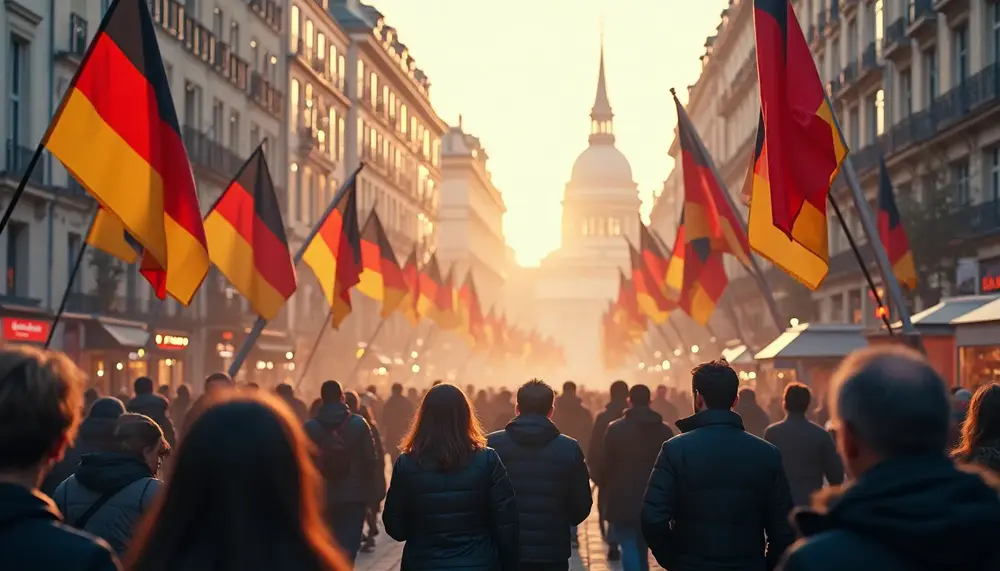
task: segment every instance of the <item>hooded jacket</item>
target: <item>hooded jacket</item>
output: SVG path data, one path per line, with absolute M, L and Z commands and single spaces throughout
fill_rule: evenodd
M 551 420 L 558 428 L 560 432 L 576 440 L 583 451 L 587 452 L 594 421 L 590 412 L 583 404 L 579 396 L 563 394 L 555 399 L 553 412 Z
M 350 461 L 349 473 L 338 480 L 326 480 L 326 501 L 329 506 L 350 503 L 375 504 L 384 498 L 384 486 L 379 485 L 379 464 L 372 431 L 363 417 L 352 413 L 344 403 L 324 403 L 320 408 L 316 417 L 305 423 L 305 430 L 317 447 L 321 446 L 325 438 L 344 423 L 341 434 L 350 450 Z
M 0 483 L 0 564 L 3 571 L 31 571 L 48 570 L 71 571 L 118 571 L 120 567 L 117 560 L 106 543 L 85 533 L 77 531 L 61 523 L 61 515 L 51 499 L 39 492 L 14 484 Z
M 143 460 L 130 454 L 111 452 L 84 455 L 76 474 L 67 479 L 56 489 L 53 498 L 69 525 L 75 526 L 78 521 L 103 494 L 113 492 L 113 496 L 90 517 L 82 529 L 105 540 L 119 554 L 124 553 L 130 541 L 136 523 L 153 502 L 163 483 L 157 479 Z
M 579 524 L 587 518 L 592 506 L 592 496 L 589 483 L 589 476 L 581 448 L 575 440 L 561 434 L 555 424 L 543 415 L 519 415 L 506 425 L 506 429 L 489 434 L 488 445 L 496 451 L 505 466 L 516 496 L 519 520 L 519 553 L 521 563 L 565 563 L 570 556 L 570 527 Z
M 606 464 L 605 471 L 606 480 L 604 485 L 608 503 L 605 509 L 607 520 L 614 524 L 638 528 L 643 493 L 662 444 L 673 436 L 673 431 L 662 421 L 662 417 L 647 406 L 637 406 L 626 410 L 622 418 L 613 422 L 608 426 L 604 450 Z
M 603 487 L 605 479 L 604 472 L 605 463 L 604 458 L 604 449 L 605 435 L 610 423 L 620 418 L 627 407 L 627 402 L 611 401 L 606 406 L 605 410 L 597 414 L 593 424 L 593 428 L 586 457 L 592 480 L 598 486 Z
M 817 499 L 817 509 L 796 512 L 794 522 L 805 539 L 791 549 L 781 567 L 783 571 L 818 571 L 850 569 L 854 571 L 934 571 L 944 569 L 951 571 L 994 571 L 1000 568 L 1000 544 L 997 540 L 997 531 L 1000 527 L 1000 496 L 979 474 L 958 469 L 948 459 L 941 457 L 897 458 L 881 463 L 863 474 L 852 485 L 833 488 Z
M 41 487 L 42 492 L 51 496 L 62 482 L 75 473 L 83 455 L 98 452 L 110 451 L 114 428 L 118 419 L 125 411 L 125 406 L 115 397 L 103 397 L 96 400 L 92 406 L 88 415 L 81 424 L 73 447 L 67 450 L 61 460 L 56 464 L 45 478 Z
M 169 401 L 161 395 L 154 393 L 147 393 L 149 394 L 138 395 L 128 402 L 127 407 L 129 412 L 145 415 L 157 423 L 163 432 L 166 440 L 171 446 L 175 446 L 175 433 L 173 425 L 167 411 L 169 406 Z

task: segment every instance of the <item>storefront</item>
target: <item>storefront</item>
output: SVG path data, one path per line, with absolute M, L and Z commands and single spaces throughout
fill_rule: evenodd
M 191 340 L 187 333 L 178 331 L 158 330 L 154 334 L 148 349 L 149 374 L 159 386 L 166 385 L 170 386 L 172 392 L 181 384 L 187 382 L 188 350 Z
M 143 323 L 77 314 L 63 314 L 63 347 L 89 377 L 90 384 L 106 395 L 116 395 L 131 392 L 134 379 L 148 374 L 144 359 L 150 335 Z
M 265 329 L 251 349 L 236 380 L 243 382 L 253 382 L 263 387 L 273 387 L 282 382 L 295 383 L 295 350 L 294 345 L 284 332 L 270 331 Z M 203 352 L 207 371 L 228 371 L 236 354 L 240 350 L 250 330 L 237 331 L 227 330 L 208 330 L 209 337 Z
M 52 323 L 48 320 L 17 317 L 1 317 L 0 322 L 0 332 L 5 343 L 37 345 L 41 346 L 45 344 L 48 339 Z
M 958 354 L 957 378 L 955 385 L 973 391 L 982 385 L 1000 380 L 1000 298 L 951 321 L 955 328 L 955 344 Z

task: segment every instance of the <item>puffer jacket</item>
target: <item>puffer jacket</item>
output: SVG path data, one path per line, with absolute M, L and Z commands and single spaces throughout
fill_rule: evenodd
M 139 458 L 128 454 L 114 452 L 83 455 L 77 472 L 61 484 L 56 490 L 53 498 L 66 519 L 67 524 L 75 527 L 78 520 L 107 492 L 115 492 L 113 496 L 91 516 L 82 529 L 105 540 L 119 554 L 124 553 L 132 536 L 135 525 L 154 500 L 164 483 L 154 477 L 148 466 Z
M 1000 477 L 1000 441 L 993 441 L 991 442 L 986 442 L 974 448 L 970 456 L 964 460 L 969 463 L 977 465 L 992 471 Z
M 161 395 L 154 393 L 150 393 L 136 396 L 127 403 L 127 410 L 130 412 L 145 415 L 157 423 L 163 432 L 166 440 L 172 447 L 175 443 L 175 430 L 167 411 L 169 406 L 169 401 Z
M 488 444 L 497 451 L 506 468 L 517 498 L 519 521 L 520 563 L 565 563 L 571 555 L 569 528 L 587 519 L 592 506 L 592 496 L 589 484 L 589 476 L 581 448 L 576 441 L 562 434 L 552 421 L 542 415 L 520 415 L 511 421 L 504 430 L 489 434 Z
M 352 414 L 344 403 L 325 403 L 320 408 L 316 417 L 305 423 L 305 430 L 317 447 L 322 446 L 323 441 L 334 430 L 345 422 L 342 435 L 350 452 L 350 463 L 349 472 L 344 477 L 326 482 L 326 500 L 328 508 L 333 509 L 337 504 L 362 503 L 371 505 L 381 501 L 384 496 L 384 484 L 380 484 L 379 465 L 374 439 L 370 426 L 360 415 Z
M 476 452 L 467 466 L 456 471 L 444 472 L 425 468 L 408 454 L 402 454 L 394 464 L 382 518 L 387 534 L 398 541 L 405 541 L 400 571 L 446 570 L 475 571 L 515 571 L 518 567 L 518 511 L 513 488 L 504 466 L 496 452 L 489 447 Z
M 62 482 L 75 473 L 82 457 L 87 454 L 111 451 L 113 444 L 113 433 L 118 419 L 125 410 L 124 406 L 117 398 L 104 397 L 97 400 L 92 407 L 90 413 L 81 424 L 74 445 L 66 451 L 63 457 L 53 468 L 45 478 L 40 490 L 51 497 L 55 490 Z

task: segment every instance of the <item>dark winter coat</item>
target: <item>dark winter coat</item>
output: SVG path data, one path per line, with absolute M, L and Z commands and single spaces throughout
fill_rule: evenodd
M 414 406 L 407 398 L 400 394 L 390 396 L 383 405 L 382 418 L 380 425 L 385 447 L 394 459 L 398 454 L 399 443 L 406 434 L 415 411 Z
M 581 400 L 577 395 L 563 395 L 555 398 L 552 421 L 558 428 L 561 433 L 578 441 L 581 450 L 587 452 L 593 427 L 593 419 L 589 410 L 583 405 Z
M 43 494 L 15 484 L 0 483 L 0 568 L 4 571 L 36 571 L 47 570 L 70 571 L 119 571 L 120 565 L 106 542 L 62 524 L 61 515 L 51 499 Z
M 586 457 L 591 477 L 597 486 L 604 486 L 604 445 L 605 435 L 609 424 L 621 417 L 627 407 L 627 403 L 611 401 L 607 404 L 605 410 L 596 415 Z
M 968 457 L 960 459 L 963 462 L 979 466 L 988 469 L 1000 477 L 1000 441 L 994 441 L 992 442 L 987 442 L 975 447 L 972 452 Z
M 650 404 L 651 409 L 661 415 L 665 423 L 672 426 L 680 417 L 676 406 L 669 400 L 665 398 L 654 398 Z
M 589 476 L 581 448 L 575 440 L 560 433 L 559 428 L 543 415 L 520 415 L 511 421 L 504 430 L 489 434 L 488 445 L 496 451 L 506 469 L 516 495 L 519 515 L 520 551 L 520 563 L 566 563 L 570 555 L 570 527 L 580 524 L 590 513 L 592 502 Z
M 781 567 L 783 571 L 935 571 L 994 571 L 1000 568 L 1000 544 L 997 540 L 997 531 L 1000 527 L 1000 495 L 977 474 L 958 469 L 952 462 L 942 457 L 904 458 L 883 462 L 863 474 L 851 485 L 834 489 L 817 499 L 821 510 L 797 512 L 795 522 L 804 538 L 789 551 Z
M 765 430 L 771 423 L 770 416 L 759 406 L 755 400 L 745 399 L 740 399 L 734 410 L 742 419 L 745 431 L 760 438 L 763 438 Z
M 384 496 L 384 488 L 379 486 L 379 464 L 372 431 L 367 422 L 360 415 L 352 414 L 344 403 L 325 403 L 320 408 L 317 417 L 306 422 L 305 429 L 312 441 L 319 447 L 327 436 L 345 422 L 341 434 L 350 450 L 350 463 L 349 472 L 338 480 L 326 480 L 326 502 L 331 511 L 336 505 L 351 503 L 364 503 L 369 505 L 379 502 Z
M 169 401 L 164 397 L 156 393 L 148 393 L 150 394 L 139 395 L 129 401 L 126 408 L 130 412 L 145 415 L 157 423 L 161 428 L 168 443 L 172 446 L 175 444 L 175 434 L 174 427 L 167 412 L 169 405 Z
M 452 472 L 443 472 L 423 467 L 410 454 L 402 454 L 394 464 L 382 518 L 386 533 L 398 541 L 405 541 L 400 571 L 447 570 L 476 571 L 515 571 L 518 567 L 518 511 L 513 488 L 503 464 L 494 449 L 487 448 L 477 452 L 466 467 Z
M 773 444 L 779 449 L 794 504 L 798 506 L 808 505 L 811 494 L 823 487 L 824 480 L 831 485 L 840 485 L 844 479 L 844 468 L 831 435 L 822 427 L 808 420 L 804 414 L 789 413 L 785 419 L 769 426 L 764 433 L 764 439 Z
M 659 564 L 672 571 L 713 571 L 718 570 L 763 571 L 773 569 L 784 551 L 796 539 L 787 519 L 793 505 L 780 454 L 775 446 L 744 431 L 740 416 L 730 410 L 708 409 L 676 422 L 683 433 L 663 445 L 646 489 L 641 514 L 642 532 Z
M 91 516 L 82 529 L 105 540 L 119 554 L 124 554 L 136 524 L 155 498 L 164 483 L 156 479 L 148 467 L 140 458 L 125 453 L 99 453 L 85 455 L 76 473 L 65 481 L 56 489 L 53 498 L 68 524 L 76 527 L 76 523 L 104 493 L 115 492 L 113 496 Z
M 86 454 L 111 451 L 113 447 L 113 434 L 118 418 L 126 411 L 121 402 L 115 398 L 106 397 L 96 400 L 88 416 L 81 423 L 74 445 L 66 451 L 62 459 L 56 464 L 45 478 L 41 487 L 41 491 L 51 496 L 59 485 L 66 479 L 75 473 L 80 462 L 81 457 Z
M 663 422 L 661 416 L 646 406 L 626 409 L 622 418 L 614 421 L 608 426 L 605 439 L 605 479 L 603 492 L 606 496 L 605 518 L 611 523 L 635 528 L 639 528 L 639 518 L 644 491 L 654 464 L 663 443 L 673 436 L 673 431 Z

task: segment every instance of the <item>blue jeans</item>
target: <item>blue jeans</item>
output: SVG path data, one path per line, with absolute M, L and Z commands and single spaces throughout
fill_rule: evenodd
M 612 524 L 614 539 L 618 542 L 621 554 L 621 565 L 622 571 L 649 571 L 648 552 L 648 547 L 640 529 L 636 527 Z

